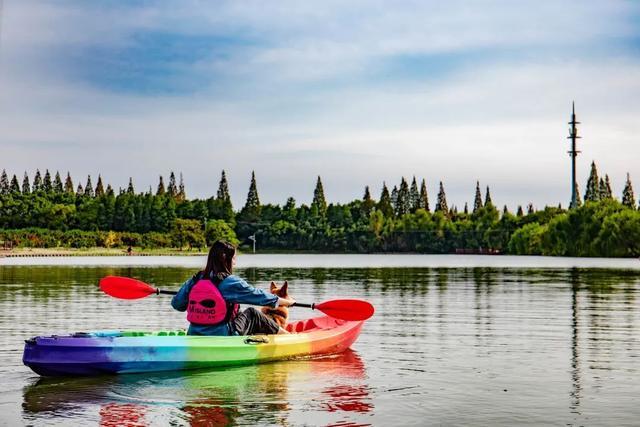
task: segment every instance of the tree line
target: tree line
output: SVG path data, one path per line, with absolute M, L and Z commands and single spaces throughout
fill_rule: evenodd
M 362 198 L 344 204 L 326 202 L 321 177 L 317 178 L 311 205 L 299 204 L 291 197 L 282 205 L 260 203 L 255 173 L 252 174 L 245 204 L 239 211 L 233 209 L 226 174 L 222 171 L 216 194 L 206 199 L 187 199 L 182 174 L 178 180 L 172 171 L 166 186 L 162 175 L 155 190 L 137 193 L 131 178 L 127 188 L 116 191 L 99 176 L 94 186 L 91 177 L 75 186 L 70 174 L 63 180 L 59 173 L 36 172 L 32 180 L 26 172 L 20 182 L 15 174 L 10 180 L 5 170 L 0 176 L 0 239 L 21 247 L 113 247 L 180 248 L 203 247 L 220 237 L 247 246 L 255 238 L 261 250 L 341 252 L 401 252 L 444 253 L 488 250 L 502 253 L 577 256 L 640 256 L 640 217 L 629 175 L 620 201 L 614 197 L 608 176 L 600 177 L 593 162 L 583 201 L 569 211 L 559 206 L 536 210 L 531 204 L 512 213 L 505 207 L 501 210 L 494 206 L 488 185 L 483 192 L 478 181 L 472 206 L 448 206 L 444 184 L 440 182 L 432 210 L 425 180 L 403 179 L 391 189 L 384 182 L 379 196 L 376 200 L 366 186 Z

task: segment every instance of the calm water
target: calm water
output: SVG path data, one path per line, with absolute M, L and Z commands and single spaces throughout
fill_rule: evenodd
M 0 424 L 167 425 L 209 424 L 270 425 L 517 425 L 526 424 L 585 425 L 638 425 L 640 410 L 636 400 L 640 390 L 640 271 L 616 269 L 545 268 L 276 268 L 260 267 L 240 269 L 239 273 L 251 282 L 266 288 L 270 280 L 289 279 L 293 295 L 301 302 L 320 301 L 338 296 L 368 298 L 378 310 L 351 351 L 339 356 L 313 360 L 291 361 L 217 371 L 77 379 L 42 380 L 21 364 L 23 340 L 34 335 L 113 328 L 154 329 L 185 327 L 183 314 L 171 310 L 167 297 L 153 297 L 133 302 L 112 299 L 96 291 L 98 278 L 110 274 L 136 277 L 170 290 L 190 275 L 193 269 L 181 267 L 134 267 L 0 266 L 0 373 L 4 382 L 0 394 Z M 293 319 L 309 316 L 308 310 L 291 311 Z

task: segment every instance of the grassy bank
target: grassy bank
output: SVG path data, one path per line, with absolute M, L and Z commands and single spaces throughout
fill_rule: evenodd
M 127 256 L 127 250 L 120 248 L 103 248 L 99 247 L 89 248 L 72 248 L 60 247 L 58 248 L 18 248 L 10 250 L 0 250 L 0 257 L 5 256 Z M 150 248 L 132 247 L 131 256 L 199 256 L 206 255 L 206 251 L 194 250 L 181 250 L 168 248 L 148 249 Z

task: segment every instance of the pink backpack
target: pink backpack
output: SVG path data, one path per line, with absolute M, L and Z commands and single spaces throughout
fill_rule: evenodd
M 227 304 L 217 287 L 209 280 L 205 279 L 201 279 L 194 285 L 189 294 L 189 301 L 187 309 L 187 320 L 191 323 L 202 325 L 215 325 L 224 322 L 226 318 L 228 309 Z

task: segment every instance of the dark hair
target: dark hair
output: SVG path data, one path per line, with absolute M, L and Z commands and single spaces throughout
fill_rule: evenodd
M 221 282 L 232 273 L 233 265 L 233 258 L 236 252 L 236 248 L 226 241 L 218 240 L 211 247 L 208 256 L 206 266 L 202 273 L 204 278 L 210 278 L 214 283 L 218 284 Z

